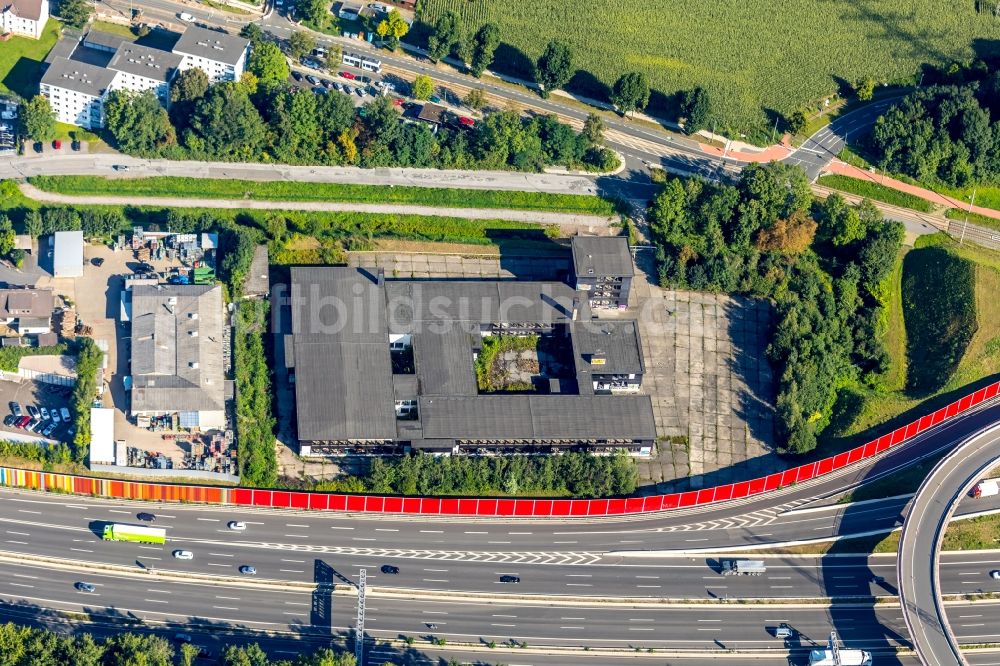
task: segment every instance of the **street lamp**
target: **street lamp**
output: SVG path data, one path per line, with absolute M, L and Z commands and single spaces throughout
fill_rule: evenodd
M 963 227 L 960 239 L 960 244 L 963 244 L 966 231 L 968 223 L 968 217 L 972 212 L 973 207 L 976 194 L 976 188 L 975 185 L 972 194 L 970 204 L 965 216 Z

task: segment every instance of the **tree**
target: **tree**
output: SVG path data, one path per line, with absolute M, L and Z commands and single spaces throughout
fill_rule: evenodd
M 542 87 L 542 97 L 548 97 L 553 90 L 560 88 L 569 82 L 573 74 L 572 52 L 570 47 L 566 42 L 554 40 L 549 42 L 536 64 L 536 80 Z
M 612 102 L 617 106 L 620 112 L 624 115 L 645 109 L 650 97 L 650 86 L 647 76 L 641 72 L 631 72 L 623 75 L 615 82 L 611 97 Z
M 463 101 L 464 103 L 471 108 L 477 111 L 481 111 L 487 104 L 487 100 L 484 89 L 478 88 L 471 88 Z
M 404 19 L 397 9 L 392 9 L 385 20 L 384 18 L 376 27 L 376 31 L 380 38 L 386 40 L 390 49 L 395 50 L 398 46 L 399 40 L 407 34 L 410 26 Z
M 855 91 L 858 99 L 862 101 L 868 101 L 872 99 L 876 84 L 875 80 L 871 77 L 866 77 L 858 82 L 855 87 Z
M 45 142 L 53 139 L 56 133 L 55 116 L 48 99 L 41 95 L 37 95 L 21 105 L 19 120 L 22 133 L 32 140 Z
M 180 666 L 195 666 L 200 650 L 199 646 L 189 643 L 183 643 L 180 647 Z M 248 24 L 252 26 L 256 24 Z
M 173 105 L 179 102 L 194 102 L 204 96 L 209 86 L 209 80 L 207 75 L 200 67 L 194 67 L 189 69 L 181 71 L 173 81 L 170 88 L 170 100 Z
M 435 62 L 449 55 L 454 44 L 460 40 L 462 32 L 460 16 L 452 11 L 447 11 L 438 18 L 433 27 L 433 31 L 428 38 L 428 56 Z
M 276 44 L 269 42 L 265 42 L 252 49 L 248 63 L 248 70 L 255 74 L 261 82 L 282 82 L 287 80 L 290 74 L 289 67 L 285 56 Z
M 93 9 L 93 4 L 87 0 L 62 0 L 59 4 L 59 16 L 69 26 L 79 29 L 84 27 L 90 19 Z
M 603 143 L 604 138 L 603 134 L 605 127 L 603 119 L 595 113 L 589 113 L 583 124 L 582 134 L 591 145 L 598 145 Z
M 801 110 L 797 110 L 790 115 L 790 116 L 786 118 L 786 123 L 791 134 L 798 134 L 804 130 L 807 123 L 807 119 L 804 112 Z
M 434 91 L 434 82 L 429 76 L 420 74 L 416 76 L 411 87 L 411 94 L 414 99 L 421 100 L 426 100 L 430 98 Z
M 331 4 L 328 0 L 301 0 L 297 5 L 303 19 L 308 22 L 321 27 L 325 26 L 332 16 L 329 11 Z
M 259 24 L 251 22 L 244 25 L 239 34 L 243 37 L 251 42 L 251 47 L 254 48 L 263 40 L 264 34 L 263 30 Z
M 35 239 L 42 235 L 43 231 L 43 222 L 41 214 L 37 209 L 31 209 L 25 214 L 24 221 L 24 225 L 25 233 Z
M 698 87 L 682 93 L 680 106 L 681 114 L 685 119 L 685 132 L 692 134 L 706 127 L 711 113 L 711 106 L 708 94 L 704 88 Z
M 122 90 L 117 90 L 110 93 L 104 105 L 106 119 L 105 126 L 125 152 L 145 154 L 153 153 L 159 148 L 176 143 L 176 133 L 165 110 L 153 92 L 148 90 L 140 93 Z
M 290 36 L 288 42 L 288 51 L 293 60 L 297 61 L 309 54 L 316 48 L 316 39 L 310 34 L 301 30 L 296 30 Z
M 197 103 L 191 123 L 192 130 L 199 137 L 210 154 L 221 156 L 248 159 L 256 158 L 266 139 L 266 129 L 260 114 L 251 102 L 245 90 L 237 82 L 224 82 L 212 86 L 204 98 Z
M 10 220 L 6 215 L 0 214 L 0 256 L 8 256 L 14 249 L 16 239 L 16 235 L 12 224 Z
M 493 62 L 495 53 L 501 42 L 501 35 L 499 27 L 492 23 L 486 23 L 479 28 L 473 39 L 471 65 L 471 72 L 478 79 Z

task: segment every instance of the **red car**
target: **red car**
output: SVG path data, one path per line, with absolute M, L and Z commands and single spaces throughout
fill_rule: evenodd
M 53 147 L 57 150 L 61 149 L 62 145 L 61 141 L 59 140 L 54 140 L 53 143 Z
M 350 80 L 354 80 L 357 78 L 356 75 L 346 71 L 342 71 L 338 73 L 340 77 Z
M 468 127 L 473 127 L 475 124 L 475 120 L 471 118 L 467 117 L 459 117 L 458 120 L 461 125 Z
M 24 428 L 27 424 L 31 422 L 32 418 L 29 416 L 25 415 L 16 420 L 15 426 L 19 428 Z
M 403 106 L 404 102 L 405 101 L 401 98 L 393 98 L 392 103 L 396 106 Z

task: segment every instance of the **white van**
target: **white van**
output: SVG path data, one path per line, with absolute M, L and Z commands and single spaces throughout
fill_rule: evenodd
M 179 19 L 185 22 L 193 22 L 197 19 L 191 14 L 186 12 L 182 12 L 177 15 Z

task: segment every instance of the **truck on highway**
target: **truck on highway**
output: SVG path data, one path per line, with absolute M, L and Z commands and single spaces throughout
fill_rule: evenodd
M 760 576 L 766 572 L 766 567 L 764 561 L 760 560 L 748 560 L 739 559 L 735 560 L 726 560 L 722 561 L 722 568 L 721 572 L 723 576 L 738 575 Z
M 164 544 L 166 539 L 166 531 L 162 528 L 144 526 L 113 523 L 104 526 L 103 535 L 103 540 L 116 541 L 123 541 L 139 543 Z
M 972 491 L 971 496 L 978 499 L 981 498 L 993 496 L 1000 494 L 1000 485 L 996 479 L 985 479 L 976 484 Z
M 828 649 L 815 649 L 810 652 L 809 666 L 872 666 L 872 657 L 869 652 L 855 649 L 840 649 L 835 651 Z

